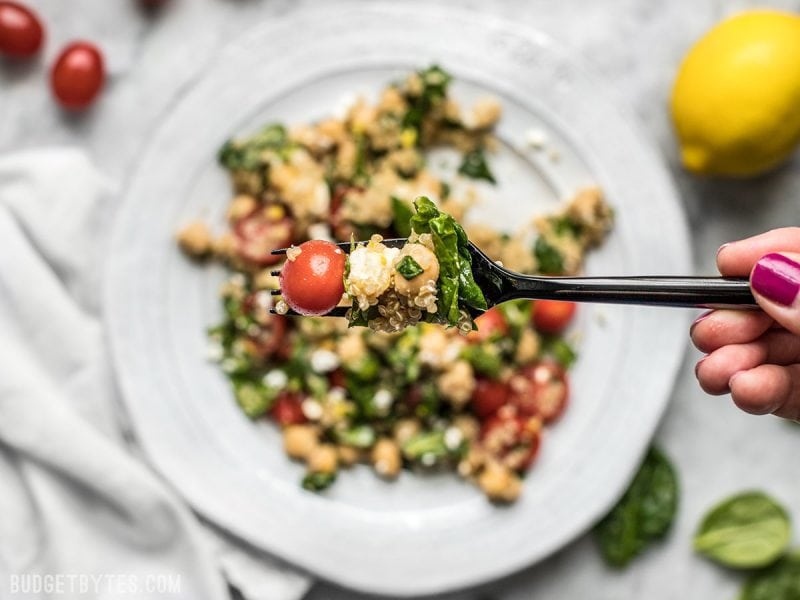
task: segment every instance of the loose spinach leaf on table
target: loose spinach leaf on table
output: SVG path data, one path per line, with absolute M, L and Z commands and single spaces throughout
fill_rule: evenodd
M 772 566 L 752 574 L 744 584 L 737 600 L 800 600 L 800 551 L 795 550 L 782 558 Z
M 602 554 L 608 564 L 615 567 L 624 567 L 650 543 L 663 537 L 671 526 L 677 509 L 679 488 L 675 471 L 665 455 L 655 448 L 651 448 L 628 489 L 614 508 L 595 527 L 594 533 Z
M 774 562 L 784 553 L 790 538 L 790 524 L 789 517 L 785 509 L 773 499 L 759 491 L 747 491 L 733 496 L 717 504 L 705 515 L 694 537 L 694 547 L 696 551 L 716 562 L 728 567 L 744 569 L 765 567 Z
M 331 485 L 336 480 L 336 473 L 310 472 L 304 476 L 301 484 L 304 489 L 311 491 L 322 491 Z
M 475 282 L 472 273 L 472 262 L 468 247 L 468 239 L 462 227 L 449 215 L 438 210 L 432 201 L 421 195 L 414 203 L 417 213 L 411 218 L 412 229 L 418 234 L 428 233 L 432 236 L 435 252 L 440 268 L 438 302 L 438 316 L 445 323 L 456 326 L 459 320 L 461 304 L 474 308 L 484 310 L 488 307 L 482 292 Z
M 458 172 L 472 179 L 489 181 L 490 183 L 495 184 L 496 180 L 490 169 L 485 155 L 485 151 L 480 147 L 466 153 L 460 166 Z

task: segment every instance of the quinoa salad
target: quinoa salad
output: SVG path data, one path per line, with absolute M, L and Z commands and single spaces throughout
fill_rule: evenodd
M 230 173 L 233 190 L 224 231 L 214 233 L 202 220 L 188 223 L 177 234 L 178 245 L 192 259 L 222 261 L 231 271 L 221 290 L 224 319 L 209 329 L 211 354 L 230 380 L 236 402 L 251 420 L 270 419 L 281 428 L 286 455 L 305 464 L 302 487 L 318 492 L 332 485 L 341 471 L 358 463 L 370 464 L 380 478 L 395 479 L 404 471 L 449 470 L 476 484 L 492 501 L 513 502 L 522 491 L 521 480 L 537 458 L 544 435 L 566 409 L 569 395 L 568 370 L 576 359 L 568 328 L 576 305 L 551 301 L 511 301 L 471 318 L 487 307 L 461 250 L 468 239 L 509 269 L 530 274 L 564 275 L 580 273 L 586 252 L 601 243 L 612 227 L 613 215 L 598 187 L 581 189 L 552 214 L 543 215 L 513 231 L 502 231 L 468 220 L 473 204 L 488 201 L 464 183 L 474 179 L 497 185 L 489 163 L 497 145 L 494 130 L 502 111 L 499 101 L 487 97 L 464 109 L 448 92 L 451 75 L 434 65 L 387 85 L 373 102 L 358 98 L 342 116 L 296 125 L 270 124 L 251 137 L 227 141 L 218 152 L 219 163 Z M 443 147 L 458 151 L 462 160 L 450 177 L 435 176 L 427 164 L 429 150 Z M 302 314 L 322 315 L 336 305 L 349 306 L 348 318 L 289 317 L 269 312 L 293 307 L 292 299 L 309 309 Z M 384 239 L 410 238 L 402 248 L 388 247 Z M 353 242 L 349 255 L 329 242 Z M 272 249 L 291 247 L 286 256 L 272 255 Z M 280 289 L 284 297 L 275 304 L 272 292 Z

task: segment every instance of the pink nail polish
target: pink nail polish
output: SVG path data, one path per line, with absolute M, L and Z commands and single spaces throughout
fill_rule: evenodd
M 781 305 L 788 306 L 792 304 L 800 291 L 800 264 L 778 253 L 771 253 L 761 258 L 756 264 L 751 275 L 751 285 L 756 292 L 768 299 Z

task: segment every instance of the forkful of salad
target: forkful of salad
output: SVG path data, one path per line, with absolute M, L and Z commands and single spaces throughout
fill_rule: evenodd
M 383 239 L 376 234 L 367 242 L 334 243 L 321 240 L 313 240 L 285 249 L 275 250 L 272 254 L 285 254 L 287 259 L 282 269 L 272 273 L 279 276 L 280 288 L 272 293 L 282 297 L 272 310 L 278 314 L 345 317 L 351 326 L 366 326 L 379 331 L 394 332 L 423 321 L 456 327 L 466 334 L 475 328 L 474 319 L 492 307 L 513 299 L 555 300 L 583 302 L 701 308 L 733 307 L 757 308 L 746 278 L 658 276 L 584 277 L 580 276 L 559 277 L 526 275 L 510 271 L 488 257 L 473 243 L 453 217 L 441 211 L 427 197 L 419 197 L 414 203 L 416 213 L 411 217 L 409 238 Z

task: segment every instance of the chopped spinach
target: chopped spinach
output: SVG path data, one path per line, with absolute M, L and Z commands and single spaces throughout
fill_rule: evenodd
M 393 196 L 391 197 L 393 217 L 393 228 L 399 237 L 408 237 L 411 232 L 411 225 L 410 223 L 414 213 L 410 206 L 405 202 Z
M 249 417 L 253 419 L 263 416 L 272 406 L 277 396 L 279 391 L 268 387 L 259 382 L 241 379 L 236 378 L 232 381 L 236 400 L 244 413 Z
M 412 436 L 402 444 L 402 451 L 404 456 L 410 460 L 419 460 L 426 455 L 430 456 L 437 460 L 448 456 L 449 452 L 445 442 L 444 431 L 423 431 Z
M 420 78 L 422 85 L 420 94 L 409 98 L 409 107 L 402 120 L 402 128 L 411 129 L 419 134 L 423 122 L 433 107 L 444 99 L 447 93 L 447 89 L 452 77 L 437 65 L 432 66 L 417 73 Z M 416 144 L 420 144 L 420 137 L 418 134 L 415 139 Z
M 643 550 L 648 544 L 663 537 L 670 528 L 675 515 L 678 502 L 679 488 L 675 471 L 665 455 L 655 448 L 651 448 L 628 489 L 609 514 L 598 523 L 594 531 L 601 553 L 609 565 L 620 568 L 625 566 Z
M 335 434 L 336 441 L 342 444 L 353 447 L 363 449 L 371 447 L 375 443 L 376 435 L 374 429 L 368 425 L 365 424 L 361 425 L 357 425 L 345 430 L 337 430 Z
M 563 274 L 564 268 L 563 257 L 559 250 L 552 246 L 544 237 L 539 236 L 535 243 L 534 250 L 534 254 L 538 264 L 538 268 L 539 272 L 549 275 L 554 275 Z
M 543 344 L 545 353 L 551 355 L 565 369 L 569 369 L 577 359 L 577 354 L 568 342 L 562 338 L 557 337 L 549 337 L 545 339 Z
M 767 566 L 777 560 L 785 551 L 790 539 L 790 523 L 788 514 L 782 506 L 764 493 L 756 491 L 749 491 L 732 496 L 713 507 L 704 517 L 694 538 L 694 549 L 714 561 L 731 568 L 749 569 Z
M 495 184 L 496 180 L 491 171 L 488 165 L 484 149 L 482 148 L 477 148 L 464 155 L 463 160 L 458 170 L 459 173 L 473 179 L 490 181 L 490 183 Z
M 241 140 L 232 139 L 225 142 L 218 152 L 218 159 L 221 165 L 232 171 L 252 171 L 262 169 L 265 165 L 263 154 L 267 149 L 283 153 L 291 146 L 285 127 L 280 124 L 271 124 L 252 137 Z
M 440 267 L 438 298 L 438 316 L 441 322 L 454 326 L 458 324 L 461 313 L 461 304 L 484 311 L 488 306 L 481 290 L 474 280 L 471 268 L 472 260 L 468 248 L 468 238 L 462 227 L 449 215 L 438 210 L 434 204 L 427 197 L 421 196 L 415 200 L 414 204 L 417 212 L 411 219 L 412 230 L 418 234 L 429 233 L 432 237 L 435 251 Z
M 309 472 L 304 477 L 301 484 L 304 489 L 311 491 L 321 491 L 329 487 L 336 480 L 336 473 Z
M 741 590 L 738 600 L 798 600 L 800 596 L 800 551 L 795 550 L 782 558 L 770 567 L 753 573 L 746 581 Z
M 424 272 L 424 270 L 414 258 L 409 255 L 405 255 L 395 267 L 397 272 L 407 280 L 413 279 Z
M 503 358 L 500 353 L 494 345 L 482 344 L 469 344 L 461 351 L 461 357 L 469 362 L 475 371 L 480 374 L 493 378 L 498 378 L 503 366 Z

